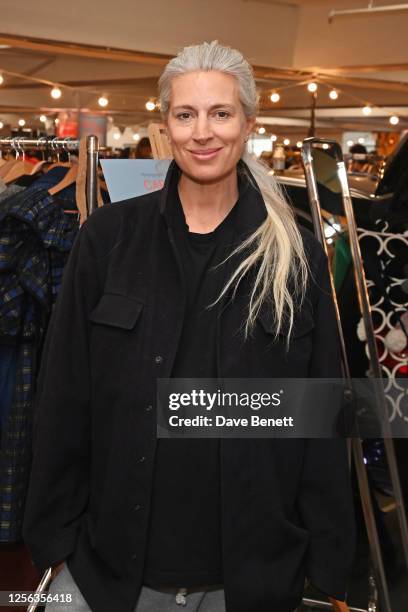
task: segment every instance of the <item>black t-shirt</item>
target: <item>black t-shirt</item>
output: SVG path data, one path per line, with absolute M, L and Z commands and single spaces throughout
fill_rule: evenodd
M 156 452 L 148 542 L 145 562 L 144 583 L 152 587 L 188 587 L 223 583 L 221 553 L 219 453 L 219 439 L 178 439 L 158 439 Z M 186 313 L 181 337 L 172 372 L 172 378 L 213 378 L 217 377 L 216 358 L 216 320 L 218 308 L 204 308 L 219 295 L 225 281 L 225 266 L 220 266 L 216 271 L 210 270 L 214 265 L 220 263 L 230 251 L 237 203 L 212 233 L 202 234 L 189 232 L 179 198 L 175 197 L 175 206 L 180 238 L 177 243 L 183 266 L 187 292 Z

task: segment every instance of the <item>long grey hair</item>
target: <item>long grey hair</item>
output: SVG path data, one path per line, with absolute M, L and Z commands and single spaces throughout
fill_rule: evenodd
M 251 269 L 256 272 L 248 307 L 248 313 L 245 325 L 245 337 L 252 330 L 261 306 L 264 301 L 271 306 L 273 318 L 273 330 L 276 338 L 283 328 L 284 321 L 288 322 L 287 346 L 292 331 L 295 307 L 293 292 L 303 300 L 307 283 L 308 267 L 303 246 L 303 242 L 292 211 L 275 179 L 268 172 L 268 168 L 250 155 L 245 148 L 241 157 L 248 167 L 252 176 L 248 176 L 255 188 L 260 190 L 267 212 L 266 220 L 244 241 L 231 253 L 229 257 L 244 250 L 249 253 L 240 263 L 226 283 L 214 304 L 233 286 L 235 292 L 240 282 Z M 186 47 L 167 64 L 159 80 L 159 101 L 162 113 L 165 118 L 169 110 L 172 79 L 188 72 L 215 70 L 235 77 L 238 84 L 240 99 L 246 117 L 255 117 L 257 113 L 258 97 L 252 68 L 239 51 L 213 42 Z

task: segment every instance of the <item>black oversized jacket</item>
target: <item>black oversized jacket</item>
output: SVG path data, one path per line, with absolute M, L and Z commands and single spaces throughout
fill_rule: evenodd
M 172 163 L 163 190 L 96 210 L 82 227 L 69 260 L 46 342 L 39 381 L 32 474 L 26 509 L 23 536 L 40 571 L 64 558 L 93 612 L 133 612 L 141 588 L 156 440 L 156 377 L 169 377 L 183 325 L 185 294 L 171 210 L 171 195 L 177 187 L 178 168 Z M 345 444 L 342 440 L 286 439 L 222 439 L 220 453 L 223 572 L 227 612 L 292 612 L 301 599 L 305 576 L 320 589 L 342 599 L 353 555 L 354 527 Z M 272 317 L 263 307 L 253 335 L 244 343 L 240 331 L 249 288 L 242 282 L 233 301 L 226 299 L 217 330 L 217 364 L 219 377 L 338 377 L 340 370 L 335 318 L 329 290 L 327 262 L 321 246 L 307 230 L 301 230 L 312 273 L 303 307 L 296 311 L 293 337 L 289 352 L 285 353 L 285 333 L 271 343 Z M 248 185 L 236 224 L 237 245 L 263 222 L 267 212 L 259 191 Z M 238 259 L 231 259 L 230 266 L 236 266 Z

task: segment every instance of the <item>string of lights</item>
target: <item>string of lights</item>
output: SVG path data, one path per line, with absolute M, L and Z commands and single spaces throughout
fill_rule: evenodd
M 72 93 L 81 93 L 92 94 L 98 97 L 97 102 L 100 107 L 105 108 L 111 103 L 109 98 L 123 98 L 123 92 L 112 92 L 108 95 L 105 91 L 98 90 L 87 87 L 76 87 L 63 83 L 55 83 L 49 80 L 41 78 L 26 75 L 21 73 L 0 68 L 0 86 L 5 83 L 4 75 L 19 79 L 24 80 L 42 85 L 48 85 L 50 89 L 49 92 L 51 97 L 56 100 L 60 99 L 63 95 L 64 88 Z M 149 98 L 145 105 L 146 110 L 151 111 L 158 110 L 158 104 L 156 98 Z M 132 93 L 128 92 L 126 94 L 127 97 L 140 97 L 138 96 L 132 96 Z
M 363 115 L 367 116 L 371 115 L 373 109 L 384 110 L 384 107 L 354 95 L 326 81 L 321 80 L 317 75 L 314 75 L 313 79 L 296 83 L 272 88 L 269 97 L 272 103 L 278 103 L 282 97 L 280 92 L 293 88 L 300 87 L 306 85 L 309 92 L 312 93 L 316 93 L 320 85 L 329 89 L 329 98 L 336 101 L 340 95 L 347 97 L 357 102 L 362 105 L 361 111 Z M 389 123 L 394 126 L 398 124 L 400 120 L 398 116 L 394 114 L 389 114 Z
M 282 100 L 282 93 L 290 89 L 306 86 L 307 90 L 311 93 L 316 95 L 320 86 L 329 89 L 328 97 L 335 102 L 341 95 L 361 104 L 361 111 L 364 116 L 370 116 L 374 109 L 383 111 L 385 107 L 363 99 L 323 79 L 317 74 L 313 74 L 307 79 L 294 83 L 273 87 L 267 96 L 274 105 Z M 63 95 L 64 89 L 76 92 L 84 91 L 89 94 L 95 94 L 98 98 L 98 105 L 105 109 L 110 103 L 107 93 L 87 88 L 80 88 L 65 84 L 54 82 L 46 79 L 35 77 L 4 69 L 0 69 L 0 86 L 5 83 L 5 75 L 15 78 L 49 86 L 50 88 L 50 96 L 55 100 L 59 100 Z M 149 98 L 144 105 L 147 111 L 152 112 L 157 111 L 159 107 L 156 98 Z M 389 115 L 389 123 L 393 126 L 399 125 L 400 119 L 396 114 L 385 113 Z M 44 123 L 48 120 L 45 114 L 40 115 L 40 121 Z M 24 127 L 26 122 L 22 117 L 18 122 L 20 127 Z M 262 125 L 258 130 L 258 134 L 265 134 L 265 129 Z M 111 93 L 110 96 L 123 95 L 121 94 Z M 3 125 L 0 121 L 0 130 Z

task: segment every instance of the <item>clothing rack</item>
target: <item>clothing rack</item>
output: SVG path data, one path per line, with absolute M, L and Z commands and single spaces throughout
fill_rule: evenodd
M 83 140 L 67 138 L 55 138 L 41 137 L 36 139 L 20 137 L 0 138 L 0 150 L 6 148 L 21 154 L 26 149 L 33 149 L 48 152 L 79 150 Z M 98 185 L 97 178 L 97 172 L 100 148 L 98 138 L 93 135 L 86 137 L 86 208 L 89 216 L 97 207 L 97 189 Z M 48 568 L 44 573 L 35 592 L 39 594 L 45 591 L 51 579 L 52 568 Z M 38 604 L 35 602 L 29 605 L 28 610 L 34 612 L 37 608 Z
M 58 149 L 63 150 L 79 149 L 80 144 L 80 140 L 68 138 L 58 138 L 40 137 L 35 139 L 22 137 L 16 137 L 0 138 L 0 147 L 7 147 L 17 152 L 28 148 L 54 152 Z M 87 160 L 86 175 L 86 200 L 88 215 L 92 213 L 97 206 L 97 170 L 99 158 L 99 146 L 98 137 L 91 135 L 86 137 Z
M 374 383 L 382 377 L 378 356 L 362 258 L 359 246 L 357 231 L 352 202 L 349 190 L 345 165 L 341 149 L 336 141 L 308 138 L 303 141 L 302 155 L 315 235 L 327 253 L 327 247 L 324 233 L 322 212 L 317 184 L 317 179 L 313 164 L 313 145 L 329 145 L 334 154 L 348 229 L 358 300 L 368 342 L 370 366 Z M 369 574 L 369 598 L 367 610 L 376 610 L 379 606 L 383 612 L 392 612 L 392 608 L 388 585 L 365 464 L 361 438 L 354 436 L 351 440 L 351 453 L 354 461 L 369 544 L 373 574 Z M 397 511 L 397 518 L 400 528 L 402 547 L 405 562 L 408 568 L 408 529 L 394 447 L 389 428 L 386 412 L 384 389 L 376 384 L 376 397 L 379 415 L 384 415 L 383 422 L 384 443 Z M 343 370 L 349 401 L 353 396 L 350 372 L 332 272 L 329 266 L 333 297 L 339 334 Z

